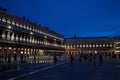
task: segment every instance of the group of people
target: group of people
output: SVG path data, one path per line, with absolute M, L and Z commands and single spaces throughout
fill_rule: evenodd
M 106 53 L 102 54 L 104 53 L 92 54 L 87 54 L 81 53 L 80 55 L 79 53 L 79 58 L 78 58 L 80 62 L 83 61 L 88 61 L 92 63 L 94 65 L 96 65 L 96 63 L 102 64 L 103 62 L 103 58 L 105 58 L 109 57 L 111 59 L 118 59 L 119 58 L 120 60 L 120 54 L 111 53 L 111 54 Z M 72 54 L 68 55 L 70 56 L 70 63 L 73 64 L 75 57 L 76 56 Z
M 103 62 L 103 55 L 101 54 L 83 54 L 83 53 L 79 55 L 79 59 L 80 63 L 82 61 L 88 61 L 94 64 L 95 65 L 96 64 L 96 60 L 98 60 L 101 65 Z M 70 61 L 71 65 L 72 65 L 75 57 L 73 56 L 75 55 L 70 54 Z

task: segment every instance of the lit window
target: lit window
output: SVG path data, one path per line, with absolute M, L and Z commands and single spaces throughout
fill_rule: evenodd
M 10 20 L 6 20 L 8 21 L 6 22 L 10 24 Z
M 66 48 L 66 45 L 63 46 Z
M 12 25 L 15 25 L 15 23 L 16 22 L 12 21 Z
M 95 49 L 95 54 L 97 54 L 98 53 Z
M 26 28 L 26 26 L 24 25 L 25 30 Z
M 16 41 L 18 41 L 18 35 L 16 35 Z
M 2 21 L 5 22 L 6 22 L 5 18 L 3 18 Z
M 75 48 L 75 44 L 73 47 Z
M 10 40 L 10 32 L 8 32 L 7 35 L 7 39 Z
M 27 26 L 27 29 L 29 29 L 29 26 Z
M 16 26 L 19 26 L 18 22 L 17 24 L 16 22 Z
M 110 43 L 110 47 L 113 47 L 112 43 L 111 45 Z
M 88 47 L 88 45 L 85 46 Z
M 30 32 L 31 35 L 33 35 L 33 32 Z
M 91 43 L 89 46 L 90 47 L 92 47 Z
M 2 34 L 2 38 L 5 39 L 6 35 L 5 37 L 5 30 Z
M 95 47 L 94 43 L 93 46 L 94 47 Z
M 69 48 L 69 44 L 68 46 L 65 47 L 68 48 Z
M 24 36 L 23 41 L 26 41 L 25 37 Z
M 34 28 L 31 30 L 35 31 Z
M 47 36 L 44 36 L 44 38 L 47 38 Z M 55 41 L 57 40 L 55 39 L 54 39 Z
M 29 42 L 29 38 L 27 38 L 27 42 Z
M 9 49 L 12 49 L 10 46 Z
M 109 47 L 111 45 L 107 44 L 106 47 Z
M 34 37 L 32 40 L 32 43 L 34 43 Z
M 80 45 L 77 45 L 77 49 L 79 46 Z
M 22 41 L 22 35 L 20 38 L 20 41 Z
M 82 46 L 85 47 L 85 45 Z
M 97 47 L 98 47 L 97 43 L 96 46 Z
M 20 26 L 21 27 L 23 27 L 21 23 Z
M 105 44 L 103 44 L 103 47 L 105 47 Z
M 31 26 L 29 29 L 31 30 Z
M 79 46 L 82 47 L 82 45 Z
M 36 44 L 39 44 L 39 40 L 37 40 Z
M 11 29 L 11 26 L 9 24 L 8 28 Z
M 11 40 L 14 40 L 14 33 L 12 33 L 11 38 Z

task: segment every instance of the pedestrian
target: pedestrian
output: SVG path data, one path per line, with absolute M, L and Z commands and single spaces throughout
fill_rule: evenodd
M 101 65 L 103 63 L 103 59 L 102 54 L 99 54 L 99 59 Z
M 93 65 L 96 65 L 96 60 L 97 54 L 94 54 L 93 59 Z
M 57 56 L 55 54 L 54 56 L 54 61 L 55 65 L 57 61 Z
M 17 55 L 18 54 L 14 53 L 14 61 L 17 61 Z
M 79 59 L 80 63 L 82 60 L 82 56 L 84 55 L 80 54 Z
M 85 62 L 87 60 L 88 56 L 89 55 L 85 54 L 83 56 Z
M 74 59 L 74 58 L 72 54 L 70 54 L 70 60 L 71 66 L 72 66 Z

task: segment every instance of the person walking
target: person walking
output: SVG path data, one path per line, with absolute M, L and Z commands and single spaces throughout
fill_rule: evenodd
M 99 59 L 101 65 L 103 63 L 103 59 L 102 54 L 99 54 Z
M 74 59 L 74 58 L 72 54 L 70 54 L 70 60 L 71 66 L 72 66 Z
M 56 64 L 57 60 L 57 56 L 55 54 L 54 56 L 54 64 Z

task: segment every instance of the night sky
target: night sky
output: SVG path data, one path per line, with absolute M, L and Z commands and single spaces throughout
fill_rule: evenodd
M 76 33 L 77 37 L 91 37 L 110 36 L 119 36 L 120 34 L 120 0 L 0 0 L 0 6 L 7 9 L 7 11 L 11 13 L 20 17 L 22 17 L 24 16 L 30 20 L 30 21 L 35 22 L 39 24 L 41 24 L 50 28 L 50 29 L 62 34 L 65 37 L 73 37 L 74 33 L 75 35 Z

